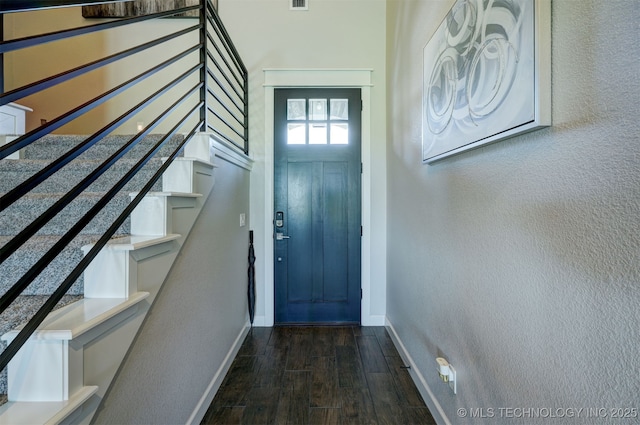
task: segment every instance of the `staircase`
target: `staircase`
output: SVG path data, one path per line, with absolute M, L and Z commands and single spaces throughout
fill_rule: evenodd
M 182 156 L 176 159 L 116 233 L 19 352 L 0 377 L 0 394 L 7 394 L 0 409 L 0 424 L 71 423 L 89 423 L 118 369 L 214 184 L 211 143 L 209 135 L 200 133 L 186 143 Z M 40 307 L 48 295 L 62 282 L 142 187 L 162 164 L 162 156 L 166 156 L 182 142 L 184 136 L 173 136 L 165 146 L 83 230 L 29 286 L 12 306 L 0 316 L 1 351 L 17 335 L 20 325 Z M 21 276 L 122 177 L 161 136 L 150 134 L 129 152 L 0 266 L 0 294 L 4 293 Z M 0 218 L 0 247 L 3 245 L 126 142 L 132 136 L 108 136 L 4 211 Z M 86 137 L 49 135 L 20 151 L 20 159 L 0 160 L 0 192 L 7 192 L 59 156 L 83 141 Z

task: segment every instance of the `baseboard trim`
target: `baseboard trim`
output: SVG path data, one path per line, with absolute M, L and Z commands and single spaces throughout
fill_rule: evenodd
M 240 332 L 226 355 L 224 360 L 213 377 L 205 392 L 196 406 L 186 423 L 189 425 L 193 424 L 195 425 L 200 424 L 205 415 L 230 367 L 251 327 L 250 323 L 247 321 L 245 325 Z
M 452 425 L 452 423 L 447 416 L 442 407 L 431 390 L 423 375 L 419 370 L 403 344 L 392 323 L 386 318 L 386 326 L 390 331 L 391 338 L 396 348 L 406 364 L 410 365 L 410 369 L 408 370 L 416 386 L 426 403 L 437 423 L 440 424 Z M 434 363 L 434 374 L 436 369 L 435 362 Z
M 368 316 L 363 316 L 361 320 L 362 326 L 385 326 L 386 322 L 386 315 L 370 315 Z M 268 321 L 266 316 L 255 316 L 253 326 L 256 327 L 273 327 L 273 321 Z
M 255 316 L 254 318 L 253 327 L 273 327 L 273 321 L 274 320 L 268 321 L 266 316 Z
M 386 322 L 386 316 L 384 315 L 369 315 L 367 316 L 363 316 L 361 320 L 362 327 L 363 326 L 385 326 Z

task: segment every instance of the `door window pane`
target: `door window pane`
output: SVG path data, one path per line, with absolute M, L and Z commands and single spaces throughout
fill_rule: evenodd
M 324 123 L 320 124 L 310 124 L 309 139 L 309 144 L 327 144 L 327 125 Z
M 327 99 L 309 99 L 309 120 L 327 120 Z
M 330 120 L 348 120 L 348 99 L 330 99 Z
M 287 144 L 306 144 L 306 124 L 288 123 L 287 126 Z
M 348 144 L 348 124 L 335 124 L 331 124 L 330 142 L 332 145 L 339 144 L 345 145 Z
M 287 120 L 306 120 L 306 99 L 287 99 Z

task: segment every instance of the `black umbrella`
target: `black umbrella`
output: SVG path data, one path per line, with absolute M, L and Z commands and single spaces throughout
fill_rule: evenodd
M 248 272 L 248 305 L 250 320 L 251 324 L 253 324 L 255 311 L 255 266 L 254 268 L 255 260 L 255 256 L 253 244 L 253 231 L 251 230 L 249 234 L 249 250 L 248 259 L 249 263 Z

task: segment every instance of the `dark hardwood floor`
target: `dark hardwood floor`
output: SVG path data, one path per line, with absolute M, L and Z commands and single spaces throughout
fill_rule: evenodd
M 202 424 L 383 424 L 436 424 L 413 383 L 385 328 L 352 326 L 348 327 L 293 327 L 253 328 L 249 333 L 203 420 Z

